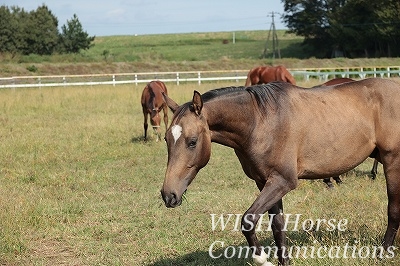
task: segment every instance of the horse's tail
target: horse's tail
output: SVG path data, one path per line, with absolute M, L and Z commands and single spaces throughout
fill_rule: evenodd
M 247 76 L 247 78 L 245 84 L 246 87 L 249 86 L 253 85 L 251 83 L 251 76 L 252 70 L 250 70 Z
M 260 79 L 261 71 L 263 70 L 262 67 L 257 67 L 252 69 L 248 72 L 247 77 L 245 84 L 246 88 L 248 86 L 254 85 L 259 83 Z

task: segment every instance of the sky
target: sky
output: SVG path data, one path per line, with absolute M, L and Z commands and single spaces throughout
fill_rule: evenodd
M 1 5 L 12 6 L 17 6 L 29 12 L 44 4 L 48 7 L 57 18 L 59 27 L 67 24 L 67 20 L 71 20 L 74 14 L 76 14 L 84 30 L 91 36 L 132 35 L 203 32 L 237 31 L 250 30 L 270 30 L 272 23 L 272 14 L 274 14 L 274 22 L 276 29 L 286 29 L 280 18 L 283 13 L 283 5 L 282 0 L 201 0 L 194 1 L 188 0 L 86 0 L 3 0 Z

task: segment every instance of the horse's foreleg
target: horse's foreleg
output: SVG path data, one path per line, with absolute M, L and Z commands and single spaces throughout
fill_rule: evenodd
M 371 170 L 371 178 L 374 179 L 376 178 L 377 173 L 378 161 L 375 159 L 374 158 L 373 166 Z
M 283 258 L 287 258 L 286 252 L 284 250 L 285 245 L 286 247 L 286 242 L 285 235 L 283 230 L 284 226 L 283 207 L 283 203 L 281 198 L 268 212 L 270 216 L 268 217 L 273 217 L 272 220 L 272 225 L 271 227 L 277 248 L 278 253 L 278 257 L 279 263 L 283 265 L 285 264 L 285 259 Z
M 168 108 L 166 104 L 163 108 L 164 119 L 165 127 L 166 132 L 168 128 Z
M 278 250 L 278 258 L 280 264 L 284 265 L 288 262 L 283 253 L 283 249 L 285 237 L 284 231 L 282 231 L 283 225 L 283 217 L 281 217 L 281 206 L 282 208 L 281 200 L 283 196 L 291 190 L 295 188 L 294 182 L 289 182 L 282 176 L 276 173 L 276 174 L 270 176 L 264 187 L 255 201 L 249 209 L 244 213 L 242 220 L 242 231 L 250 247 L 254 248 L 253 260 L 258 265 L 271 265 L 267 261 L 268 257 L 263 248 L 260 244 L 255 233 L 255 227 L 261 216 L 268 210 L 271 214 L 276 214 L 273 218 L 272 224 L 273 226 L 273 234 Z

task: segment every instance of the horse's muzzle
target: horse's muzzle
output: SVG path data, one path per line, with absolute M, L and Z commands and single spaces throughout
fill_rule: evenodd
M 180 197 L 179 200 L 176 194 L 171 192 L 172 193 L 165 193 L 162 189 L 161 191 L 161 195 L 166 207 L 169 208 L 174 208 L 180 205 L 181 205 L 182 201 Z

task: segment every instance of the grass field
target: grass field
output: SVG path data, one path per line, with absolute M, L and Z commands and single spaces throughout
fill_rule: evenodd
M 255 184 L 246 178 L 232 149 L 214 144 L 210 162 L 198 175 L 188 190 L 186 201 L 177 209 L 166 209 L 159 194 L 166 167 L 166 145 L 162 142 L 156 143 L 153 136 L 149 142 L 143 142 L 143 121 L 140 104 L 141 87 L 122 85 L 114 87 L 110 86 L 0 90 L 0 265 L 240 265 L 252 265 L 251 259 L 212 259 L 209 255 L 209 247 L 216 241 L 224 241 L 225 245 L 237 247 L 248 245 L 240 232 L 232 230 L 212 230 L 211 214 L 242 214 L 254 200 L 258 193 Z M 368 176 L 373 161 L 369 160 L 343 176 L 344 184 L 328 191 L 322 181 L 301 181 L 299 188 L 284 197 L 285 212 L 289 214 L 301 214 L 301 221 L 308 219 L 348 219 L 346 231 L 294 231 L 287 234 L 288 244 L 294 246 L 343 246 L 347 243 L 360 249 L 380 245 L 386 226 L 386 190 L 381 165 L 377 179 L 373 182 Z M 292 260 L 292 265 L 399 265 L 400 259 L 397 251 L 394 259 L 354 258 L 321 259 L 297 258 Z M 190 101 L 194 88 L 201 92 L 231 84 L 202 84 L 201 86 L 189 84 L 179 86 L 167 84 L 170 96 L 179 103 Z M 257 234 L 264 245 L 273 244 L 272 233 L 264 231 Z M 224 252 L 224 248 L 217 245 L 211 252 L 218 254 Z M 316 84 L 299 84 L 307 87 Z

